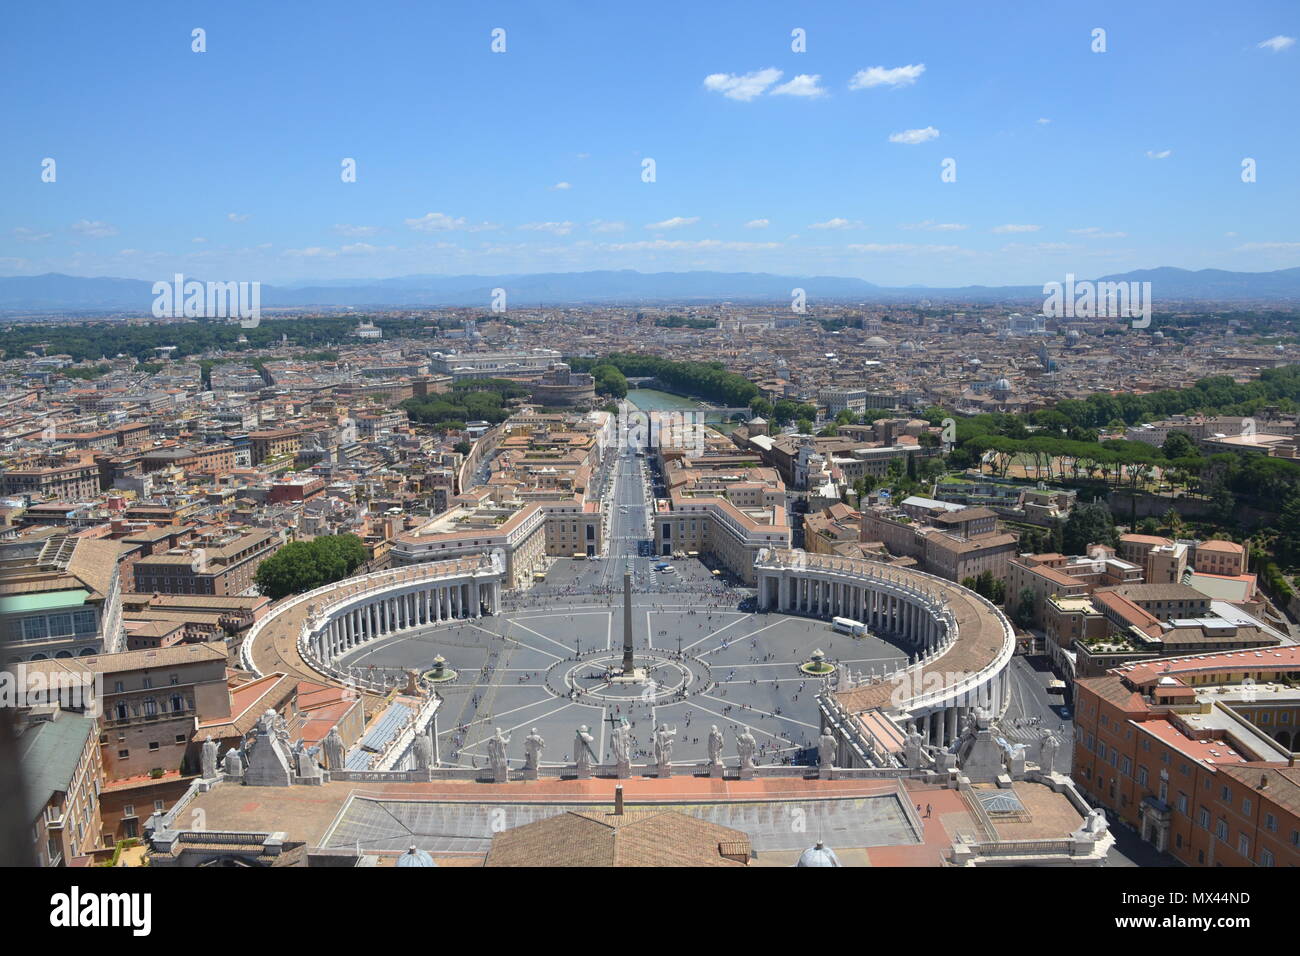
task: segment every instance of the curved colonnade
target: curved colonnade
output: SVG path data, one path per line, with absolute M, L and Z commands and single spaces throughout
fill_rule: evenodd
M 841 765 L 850 766 L 882 750 L 860 716 L 878 709 L 900 723 L 914 727 L 924 743 L 944 748 L 956 741 L 970 709 L 979 707 L 1000 716 L 1007 702 L 1010 677 L 1008 667 L 1015 650 L 1015 633 L 1002 611 L 971 590 L 930 574 L 867 561 L 782 549 L 761 551 L 755 564 L 758 608 L 823 618 L 844 617 L 864 623 L 873 632 L 889 636 L 911 648 L 911 664 L 888 675 L 829 695 L 827 703 L 837 715 L 858 718 L 849 722 L 860 739 L 842 741 Z
M 253 627 L 241 648 L 243 666 L 259 676 L 279 671 L 319 681 L 323 677 L 381 694 L 389 688 L 359 680 L 338 669 L 335 661 L 366 643 L 445 622 L 468 620 L 499 612 L 506 571 L 504 559 L 498 552 L 474 557 L 423 563 L 376 572 L 325 586 L 278 603 Z

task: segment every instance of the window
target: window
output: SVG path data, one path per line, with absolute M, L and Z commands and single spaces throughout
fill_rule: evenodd
M 186 744 L 186 735 L 182 734 L 176 734 L 175 737 L 175 744 Z
M 123 818 L 135 817 L 135 809 L 133 804 L 126 804 L 123 808 Z
M 1274 857 L 1270 850 L 1261 847 L 1259 861 L 1259 865 L 1263 867 L 1274 867 Z
M 1241 810 L 1243 814 L 1248 815 L 1250 814 L 1252 805 L 1249 797 L 1243 797 Z
M 159 742 L 153 741 L 148 744 L 148 748 L 149 752 L 155 752 L 159 750 Z
M 155 699 L 151 698 L 146 698 L 143 702 L 144 715 L 151 717 L 157 715 L 157 705 Z
M 1180 813 L 1186 815 L 1188 810 L 1188 796 L 1184 793 L 1179 792 L 1177 803 L 1177 808 Z
M 1271 813 L 1265 814 L 1265 829 L 1270 832 L 1277 832 L 1277 822 L 1276 817 Z
M 120 759 L 125 759 L 129 757 L 129 749 L 119 749 L 117 754 Z
M 1229 836 L 1228 826 L 1225 819 L 1221 819 L 1217 822 L 1215 832 L 1219 840 L 1226 843 Z
M 1249 838 L 1244 834 L 1239 834 L 1238 845 L 1238 852 L 1244 857 L 1249 858 L 1250 854 L 1249 847 Z
M 1210 815 L 1207 808 L 1201 807 L 1198 813 L 1198 823 L 1201 828 L 1208 830 L 1210 821 Z
M 154 808 L 155 812 L 162 813 L 165 809 L 165 801 L 162 799 L 155 799 L 154 804 Z
M 145 689 L 152 688 L 152 677 L 144 677 L 142 685 Z
M 1147 786 L 1149 777 L 1147 769 L 1145 766 L 1139 766 L 1138 771 L 1138 781 L 1141 786 L 1145 787 Z
M 1221 787 L 1221 800 L 1230 807 L 1232 804 L 1232 795 L 1230 789 L 1226 786 Z

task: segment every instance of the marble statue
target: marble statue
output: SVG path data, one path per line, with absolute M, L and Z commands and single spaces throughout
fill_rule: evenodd
M 430 769 L 432 765 L 432 754 L 433 750 L 432 741 L 427 732 L 417 732 L 414 737 L 412 751 L 414 769 L 422 771 Z
M 708 751 L 710 764 L 717 766 L 722 765 L 723 735 L 715 724 L 711 728 L 708 739 Z
M 756 749 L 756 741 L 749 729 L 745 728 L 737 737 L 737 746 L 741 769 L 750 769 L 754 768 L 754 760 Z
M 229 776 L 234 777 L 242 777 L 244 769 L 243 760 L 239 750 L 235 748 L 231 748 L 226 754 L 223 761 L 225 773 Z
M 488 739 L 487 746 L 490 765 L 494 770 L 501 770 L 507 767 L 508 761 L 506 747 L 510 740 L 509 736 L 504 735 L 498 726 L 493 736 Z
M 828 769 L 834 767 L 834 758 L 837 748 L 837 744 L 834 736 L 825 731 L 820 735 L 818 744 L 819 758 L 819 766 L 824 769 Z
M 327 770 L 345 770 L 345 748 L 337 726 L 333 726 L 324 739 L 323 748 Z
M 534 771 L 540 769 L 541 756 L 545 746 L 545 742 L 534 726 L 524 741 L 525 760 L 524 769 Z
M 654 749 L 657 764 L 662 767 L 670 766 L 673 740 L 677 733 L 676 729 L 669 729 L 665 724 L 661 723 L 655 732 Z
M 923 743 L 923 739 L 913 726 L 904 739 L 904 750 L 906 766 L 912 769 L 920 769 L 922 761 L 921 756 Z
M 1072 839 L 1083 841 L 1096 842 L 1102 839 L 1108 828 L 1108 822 L 1103 811 L 1099 808 L 1092 808 L 1080 827 L 1071 834 Z
M 626 766 L 630 763 L 632 747 L 630 727 L 625 717 L 614 728 L 611 741 L 611 746 L 615 759 L 615 763 L 620 766 Z
M 1054 773 L 1057 751 L 1059 745 L 1055 737 L 1051 732 L 1044 730 L 1040 739 L 1038 764 L 1044 773 Z
M 201 775 L 203 779 L 211 779 L 217 777 L 217 758 L 219 745 L 208 735 L 201 749 Z
M 574 740 L 575 762 L 580 770 L 589 770 L 593 761 L 593 747 L 594 739 L 590 733 L 587 725 L 581 725 L 578 729 Z
M 316 777 L 319 773 L 319 768 L 312 756 L 308 753 L 304 744 L 300 739 L 294 754 L 297 775 L 302 778 L 309 778 Z

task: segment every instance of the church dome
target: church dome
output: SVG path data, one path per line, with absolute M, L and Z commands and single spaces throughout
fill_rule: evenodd
M 883 348 L 888 347 L 888 342 L 880 336 L 872 336 L 865 341 L 864 345 L 871 348 Z
M 412 844 L 408 850 L 397 859 L 395 866 L 400 867 L 436 867 L 436 863 L 428 852 L 419 849 Z
M 801 855 L 796 865 L 798 867 L 840 867 L 841 865 L 833 850 L 825 846 L 823 842 L 819 840 L 814 846 L 806 849 Z

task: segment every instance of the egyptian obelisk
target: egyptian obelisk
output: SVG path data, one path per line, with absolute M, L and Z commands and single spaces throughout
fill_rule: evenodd
M 631 596 L 632 592 L 632 572 L 630 568 L 625 568 L 623 579 L 623 649 L 622 672 L 624 676 L 631 677 L 635 675 L 635 668 L 633 654 L 632 614 Z

